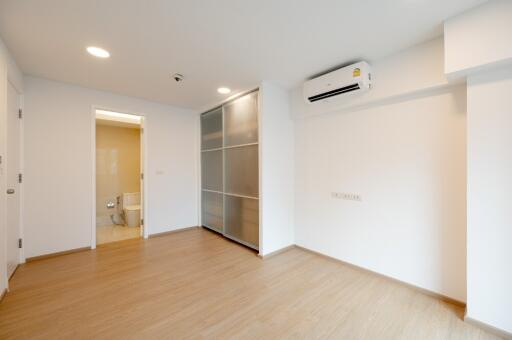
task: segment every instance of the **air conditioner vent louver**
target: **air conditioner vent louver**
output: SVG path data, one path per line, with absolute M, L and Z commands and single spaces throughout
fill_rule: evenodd
M 344 93 L 350 92 L 352 91 L 359 90 L 360 88 L 359 84 L 354 84 L 347 86 L 330 91 L 313 96 L 307 98 L 310 102 L 314 102 L 323 99 L 338 95 Z
M 363 93 L 371 89 L 371 72 L 369 64 L 365 62 L 359 62 L 355 64 L 341 68 L 305 82 L 303 88 L 304 100 L 308 103 L 320 102 L 329 98 L 335 97 L 340 98 L 349 97 L 350 93 Z

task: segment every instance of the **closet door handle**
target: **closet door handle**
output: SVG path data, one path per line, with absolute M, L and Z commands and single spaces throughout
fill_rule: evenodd
M 15 190 L 13 189 L 7 189 L 7 194 L 14 194 L 15 192 Z

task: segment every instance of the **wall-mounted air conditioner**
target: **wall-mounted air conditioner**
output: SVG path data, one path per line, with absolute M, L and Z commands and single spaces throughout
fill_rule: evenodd
M 304 84 L 303 91 L 306 102 L 310 103 L 319 102 L 331 97 L 341 97 L 350 94 L 366 92 L 371 88 L 371 74 L 370 65 L 365 62 L 359 62 L 352 65 L 341 68 L 305 82 Z

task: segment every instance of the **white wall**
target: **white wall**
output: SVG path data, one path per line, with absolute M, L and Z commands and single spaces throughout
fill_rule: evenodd
M 467 124 L 468 128 L 467 141 L 467 170 L 468 174 L 467 195 L 467 318 L 512 334 L 512 295 L 509 290 L 512 285 L 512 274 L 510 242 L 512 238 L 512 214 L 510 210 L 510 200 L 507 194 L 512 188 L 511 172 L 512 168 L 512 155 L 510 151 L 512 120 L 512 2 L 507 0 L 494 0 L 448 20 L 444 25 L 445 35 L 445 67 L 447 75 L 452 78 L 459 78 L 467 76 Z
M 465 89 L 460 87 L 451 91 L 395 104 L 358 111 L 330 115 L 298 121 L 296 133 L 296 182 L 297 186 L 296 217 L 296 241 L 299 245 L 400 280 L 462 301 L 466 300 L 465 274 Z M 361 202 L 331 198 L 331 192 L 345 192 L 363 195 Z
M 512 67 L 470 77 L 468 83 L 468 225 L 467 245 L 468 299 L 467 317 L 471 318 L 512 333 L 512 207 L 509 195 L 512 189 Z
M 506 64 L 512 63 L 512 0 L 492 0 L 485 4 L 446 21 L 444 26 L 445 46 L 445 67 L 446 73 L 453 77 L 468 74 Z
M 146 172 L 149 215 L 145 222 L 150 234 L 198 225 L 197 150 L 197 115 L 190 111 L 137 99 L 36 78 L 27 77 L 25 99 L 25 198 L 24 202 L 25 220 L 25 256 L 30 257 L 71 249 L 91 246 L 92 152 L 91 148 L 92 136 L 91 111 L 93 105 L 126 112 L 146 114 L 148 168 Z
M 330 104 L 326 115 L 314 106 L 302 103 L 295 97 L 296 116 L 295 147 L 296 195 L 295 212 L 296 244 L 461 301 L 466 301 L 465 267 L 466 179 L 465 175 L 466 101 L 465 86 L 450 87 L 444 78 L 442 40 L 435 40 L 374 63 L 374 90 L 380 92 L 365 100 L 360 98 L 361 105 L 350 107 L 341 104 L 336 112 L 334 104 Z M 361 202 L 336 199 L 331 196 L 332 192 L 356 193 L 362 196 Z M 417 65 L 418 71 L 413 78 L 411 65 Z M 407 81 L 400 83 L 402 70 Z M 393 86 L 386 91 L 386 84 Z
M 14 87 L 19 93 L 23 93 L 24 89 L 24 83 L 23 74 L 17 65 L 14 59 L 1 39 L 0 40 L 0 61 L 7 73 L 8 80 Z
M 260 112 L 259 116 L 260 122 L 260 177 L 261 181 L 260 208 L 260 237 L 261 241 L 260 255 L 265 255 L 294 244 L 294 223 L 293 218 L 294 206 L 294 125 L 290 115 L 288 91 L 268 82 L 263 82 L 260 87 Z
M 0 293 L 1 295 L 8 286 L 7 279 L 8 281 L 6 266 L 7 266 L 6 233 L 6 197 L 5 193 L 7 189 L 7 185 L 5 171 L 5 163 L 2 161 L 0 165 Z M 7 109 L 7 67 L 5 55 L 5 48 L 0 39 L 0 154 L 5 161 L 7 136 L 6 131 L 7 119 L 6 115 Z
M 7 185 L 5 173 L 5 161 L 7 137 L 7 123 L 6 119 L 7 105 L 7 85 L 9 81 L 17 89 L 19 93 L 23 93 L 23 77 L 21 72 L 1 39 L 0 40 L 0 154 L 3 160 L 0 166 L 0 294 L 2 294 L 8 285 L 8 281 L 6 267 L 6 216 L 6 195 Z

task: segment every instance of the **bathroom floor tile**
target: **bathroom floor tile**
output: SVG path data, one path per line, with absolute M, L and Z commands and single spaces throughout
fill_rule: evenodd
M 119 225 L 108 225 L 104 226 L 98 226 L 96 230 L 97 244 L 102 244 L 107 243 L 140 237 L 140 227 L 130 227 Z

